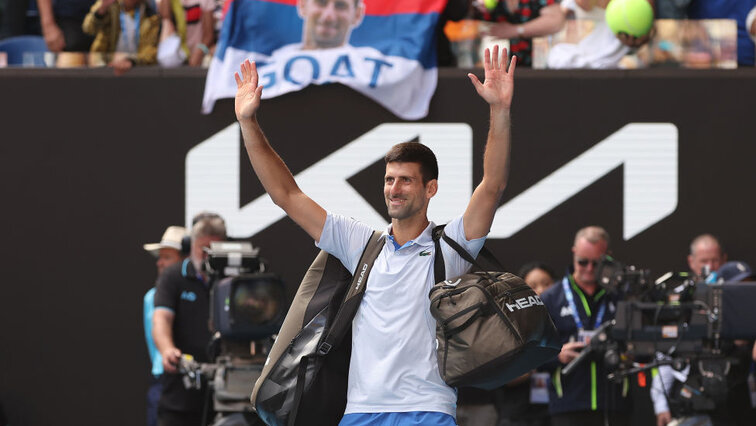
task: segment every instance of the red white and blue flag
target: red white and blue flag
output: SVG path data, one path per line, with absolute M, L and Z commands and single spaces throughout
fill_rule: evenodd
M 420 119 L 427 115 L 429 103 L 437 85 L 436 53 L 434 40 L 436 25 L 447 0 L 231 0 L 228 6 L 216 51 L 208 71 L 203 102 L 203 112 L 210 113 L 217 99 L 234 97 L 236 93 L 234 74 L 245 59 L 257 61 L 260 84 L 264 85 L 263 99 L 299 90 L 311 84 L 340 83 L 368 96 L 401 118 L 411 120 Z M 346 13 L 338 8 L 358 7 L 360 16 L 343 35 L 345 24 L 335 15 Z M 325 39 L 341 31 L 343 43 L 335 46 L 326 40 L 315 48 L 313 40 L 320 34 Z

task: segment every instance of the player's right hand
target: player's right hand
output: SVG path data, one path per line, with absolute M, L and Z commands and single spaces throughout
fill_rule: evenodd
M 235 109 L 237 120 L 241 121 L 253 118 L 259 106 L 263 87 L 258 85 L 258 75 L 255 62 L 251 62 L 246 59 L 241 65 L 241 78 L 238 72 L 234 74 L 237 85 L 237 92 L 235 100 Z

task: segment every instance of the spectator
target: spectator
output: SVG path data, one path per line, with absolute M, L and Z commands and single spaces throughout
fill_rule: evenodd
M 447 22 L 452 21 L 458 21 L 467 17 L 470 11 L 472 0 L 449 0 L 446 5 L 443 12 L 440 17 L 436 29 L 437 55 L 437 65 L 440 67 L 452 67 L 457 66 L 457 60 L 452 51 L 450 42 L 444 30 Z
M 162 389 L 160 378 L 163 372 L 162 359 L 153 339 L 152 328 L 154 309 L 154 297 L 156 288 L 152 287 L 145 295 L 143 299 L 143 316 L 146 342 L 152 364 L 150 385 L 147 396 L 147 426 L 157 426 L 157 408 Z M 183 260 L 185 256 L 182 250 L 182 240 L 186 233 L 185 228 L 177 226 L 169 226 L 164 233 L 160 243 L 147 244 L 143 246 L 146 251 L 157 258 L 156 264 L 158 280 L 166 268 Z
M 525 264 L 520 269 L 518 274 L 529 286 L 533 288 L 536 294 L 540 295 L 554 284 L 556 280 L 556 276 L 551 268 L 543 262 L 538 261 L 534 261 Z
M 751 360 L 756 350 L 752 341 L 736 340 L 737 341 L 723 343 L 723 352 L 736 361 L 729 365 L 726 375 L 726 396 L 724 401 L 718 403 L 713 411 L 705 412 L 695 412 L 676 396 L 680 394 L 679 385 L 686 382 L 691 374 L 701 375 L 697 365 L 688 365 L 679 372 L 666 365 L 661 366 L 652 382 L 651 397 L 657 419 L 657 426 L 664 426 L 671 422 L 673 417 L 680 420 L 680 424 L 695 424 L 682 421 L 696 419 L 698 424 L 731 425 L 743 426 L 753 424 L 753 419 L 750 415 L 751 406 L 750 393 L 747 381 Z M 740 261 L 733 261 L 722 264 L 718 269 L 719 282 L 737 282 L 756 281 L 756 276 L 747 263 Z
M 694 278 L 698 280 L 705 280 L 713 272 L 717 271 L 721 265 L 727 261 L 727 256 L 717 238 L 710 234 L 703 234 L 698 236 L 691 242 L 690 249 L 690 253 L 688 256 L 688 264 L 691 272 L 694 274 Z
M 41 35 L 40 19 L 36 0 L 0 0 L 0 40 L 9 37 L 24 35 Z
M 621 60 L 629 51 L 611 31 L 605 21 L 605 7 L 608 2 L 604 0 L 600 6 L 596 1 L 582 0 L 563 0 L 561 6 L 566 14 L 577 19 L 567 21 L 568 34 L 572 25 L 578 25 L 580 21 L 589 20 L 595 23 L 594 29 L 580 41 L 576 43 L 561 43 L 556 45 L 550 50 L 547 62 L 548 68 L 555 69 L 590 68 L 597 69 L 616 68 Z
M 573 255 L 573 265 L 571 270 L 559 283 L 543 293 L 541 297 L 559 332 L 563 345 L 557 361 L 543 366 L 553 372 L 549 394 L 549 410 L 553 426 L 578 425 L 604 425 L 606 415 L 611 425 L 622 425 L 630 423 L 626 413 L 627 403 L 622 392 L 622 386 L 604 380 L 607 374 L 601 358 L 590 358 L 577 365 L 571 375 L 562 375 L 562 368 L 578 357 L 579 353 L 586 345 L 598 326 L 614 318 L 616 299 L 598 286 L 596 275 L 596 268 L 603 257 L 608 253 L 609 235 L 602 227 L 590 226 L 577 231 L 572 249 Z
M 548 62 L 548 67 L 553 69 L 580 68 L 605 69 L 618 67 L 622 58 L 630 52 L 630 48 L 640 46 L 648 42 L 651 36 L 652 32 L 642 37 L 633 37 L 626 34 L 615 35 L 608 26 L 605 19 L 605 10 L 611 0 L 563 0 L 561 5 L 567 15 L 572 16 L 579 20 L 589 20 L 595 23 L 594 29 L 576 44 L 568 43 L 562 43 L 553 47 L 549 53 Z M 575 21 L 568 21 L 568 30 L 570 25 L 577 25 Z M 653 0 L 647 0 L 653 6 Z
M 155 64 L 157 55 L 157 45 L 160 26 L 160 21 L 154 10 L 147 6 L 144 0 L 98 0 L 92 7 L 85 19 L 82 27 L 86 33 L 95 36 L 90 51 L 94 53 L 101 53 L 112 57 L 107 64 L 113 67 L 116 75 L 121 75 L 137 64 L 142 65 Z
M 161 0 L 158 6 L 163 23 L 163 30 L 170 34 L 177 33 L 180 37 L 188 59 L 188 65 L 193 66 L 202 66 L 204 57 L 208 55 L 214 47 L 215 35 L 215 19 L 213 14 L 216 6 L 214 0 Z
M 754 66 L 756 51 L 756 45 L 749 35 L 749 28 L 746 27 L 746 21 L 749 13 L 756 5 L 756 0 L 692 0 L 689 9 L 689 14 L 691 19 L 735 19 L 737 23 L 738 37 L 737 43 L 738 55 L 738 66 Z
M 226 236 L 225 223 L 220 216 L 213 214 L 201 214 L 192 227 L 190 255 L 184 261 L 168 267 L 159 277 L 154 301 L 153 336 L 162 358 L 164 373 L 161 377 L 163 390 L 158 406 L 158 421 L 161 426 L 182 425 L 204 425 L 203 411 L 205 394 L 207 386 L 203 381 L 200 389 L 185 389 L 182 378 L 177 372 L 177 366 L 183 354 L 192 355 L 197 362 L 210 362 L 205 350 L 211 338 L 209 327 L 209 285 L 208 278 L 202 265 L 207 255 L 204 249 L 209 247 L 211 242 L 224 240 Z
M 547 404 L 548 400 L 546 385 L 548 381 L 548 373 L 534 372 L 522 376 L 503 387 L 496 390 L 494 394 L 494 400 L 498 413 L 498 421 L 497 426 L 548 426 L 550 423 Z M 518 274 L 539 296 L 554 284 L 556 274 L 543 262 L 535 261 L 523 265 Z
M 509 39 L 511 53 L 518 57 L 518 64 L 528 67 L 532 66 L 532 38 L 556 33 L 561 30 L 564 25 L 566 16 L 556 0 L 499 0 L 493 9 L 488 9 L 482 0 L 474 0 L 473 5 L 473 16 L 477 19 L 495 22 L 486 30 L 482 30 L 481 33 L 500 38 Z
M 655 0 L 656 4 L 655 13 L 655 19 L 673 19 L 680 20 L 687 19 L 688 15 L 688 7 L 692 0 Z
M 88 52 L 93 41 L 93 37 L 84 32 L 82 26 L 83 22 L 95 0 L 55 0 L 53 6 L 53 0 L 37 0 L 42 31 L 49 50 L 56 53 L 63 51 L 68 52 Z

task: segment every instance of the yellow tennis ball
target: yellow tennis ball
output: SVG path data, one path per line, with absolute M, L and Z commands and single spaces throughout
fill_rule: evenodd
M 494 10 L 497 5 L 499 1 L 500 0 L 484 0 L 484 4 L 487 9 L 492 11 L 493 10 Z
M 624 33 L 636 37 L 641 37 L 648 34 L 653 24 L 654 12 L 652 7 L 647 0 L 611 0 L 606 9 L 605 15 L 607 24 L 614 34 Z

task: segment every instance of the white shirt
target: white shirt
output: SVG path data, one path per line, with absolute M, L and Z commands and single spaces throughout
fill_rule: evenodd
M 445 384 L 439 373 L 436 355 L 435 321 L 431 315 L 428 294 L 434 283 L 434 245 L 430 231 L 436 226 L 431 222 L 418 238 L 409 242 L 399 250 L 387 239 L 370 273 L 365 294 L 353 321 L 352 350 L 349 370 L 346 414 L 357 413 L 424 411 L 441 412 L 454 416 L 456 411 L 456 391 Z M 340 259 L 348 270 L 354 271 L 365 246 L 373 230 L 368 226 L 352 219 L 329 213 L 320 240 L 316 245 Z M 469 241 L 465 240 L 463 222 L 461 215 L 446 226 L 445 233 L 476 257 L 485 242 L 485 237 Z M 446 279 L 465 273 L 471 266 L 443 241 L 441 246 L 445 263 Z M 390 225 L 383 235 L 390 235 Z
M 606 69 L 617 68 L 621 60 L 630 51 L 629 47 L 622 44 L 609 28 L 605 20 L 605 10 L 596 6 L 590 11 L 584 11 L 572 0 L 565 0 L 561 2 L 562 9 L 575 11 L 577 19 L 586 20 L 592 20 L 596 23 L 593 31 L 576 44 L 566 43 L 561 43 L 554 46 L 549 53 L 547 61 L 548 68 L 555 69 L 571 69 L 575 68 L 596 69 Z
M 116 48 L 116 52 L 127 53 L 137 53 L 138 47 L 136 43 L 136 37 L 137 31 L 135 17 L 128 13 L 122 11 L 120 12 L 122 28 Z

